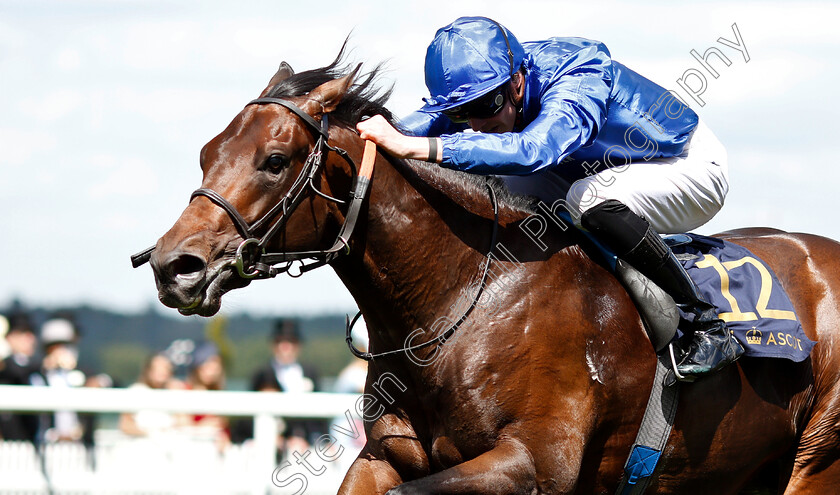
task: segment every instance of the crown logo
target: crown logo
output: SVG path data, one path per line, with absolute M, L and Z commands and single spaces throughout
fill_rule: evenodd
M 752 328 L 752 329 L 746 332 L 746 340 L 748 344 L 755 345 L 760 345 L 762 341 L 762 332 L 755 327 Z

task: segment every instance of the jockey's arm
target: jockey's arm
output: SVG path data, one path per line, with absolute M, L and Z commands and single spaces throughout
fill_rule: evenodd
M 608 102 L 612 85 L 612 68 L 605 46 L 598 44 L 573 56 L 562 74 L 550 83 L 539 99 L 539 114 L 519 132 L 493 133 L 464 133 L 441 114 L 425 114 L 416 112 L 404 120 L 405 126 L 415 135 L 440 136 L 436 162 L 448 168 L 480 174 L 526 175 L 554 166 L 581 147 L 592 143 L 606 120 Z M 403 135 L 381 118 L 360 123 L 358 128 L 381 146 L 397 156 L 420 159 L 428 159 L 429 145 L 426 139 Z
M 357 124 L 357 129 L 362 139 L 371 140 L 394 157 L 430 161 L 440 163 L 442 153 L 441 151 L 440 138 L 431 138 L 406 135 L 397 130 L 381 115 L 377 115 Z M 430 144 L 430 139 L 436 140 L 435 146 Z M 435 156 L 430 156 L 430 152 L 435 152 Z
M 461 132 L 443 135 L 437 139 L 437 152 L 432 161 L 445 167 L 480 174 L 526 175 L 553 166 L 570 154 L 593 139 L 606 117 L 606 98 L 584 96 L 571 99 L 559 84 L 544 97 L 542 110 L 536 119 L 520 132 L 511 132 L 498 134 Z M 362 138 L 371 140 L 394 156 L 422 160 L 429 160 L 430 143 L 428 138 L 403 134 L 392 126 L 380 115 L 357 124 L 357 128 Z

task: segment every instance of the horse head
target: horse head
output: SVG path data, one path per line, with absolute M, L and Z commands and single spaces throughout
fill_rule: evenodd
M 203 147 L 200 156 L 202 183 L 175 224 L 156 244 L 151 261 L 161 302 L 186 314 L 213 315 L 219 310 L 222 296 L 228 291 L 246 286 L 252 278 L 272 276 L 289 269 L 294 262 L 313 258 L 320 265 L 329 261 L 342 247 L 336 239 L 342 229 L 357 171 L 351 156 L 359 156 L 361 141 L 340 138 L 354 132 L 352 126 L 364 112 L 382 113 L 381 103 L 388 95 L 372 97 L 370 86 L 377 68 L 361 84 L 353 85 L 360 67 L 350 72 L 339 66 L 344 49 L 328 67 L 296 74 L 285 61 L 257 99 L 249 103 L 222 132 Z M 331 146 L 329 140 L 347 142 L 348 151 Z M 279 269 L 267 265 L 266 255 L 273 256 L 268 263 L 287 263 Z

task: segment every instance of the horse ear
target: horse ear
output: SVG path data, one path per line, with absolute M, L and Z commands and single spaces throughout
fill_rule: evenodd
M 260 95 L 260 97 L 266 96 L 272 88 L 281 82 L 294 74 L 294 72 L 292 68 L 287 62 L 283 61 L 280 65 L 278 70 L 269 82 L 267 87 L 264 89 Z
M 309 93 L 307 103 L 302 107 L 306 112 L 313 116 L 334 111 L 353 83 L 360 69 L 362 64 L 358 64 L 351 74 L 344 77 L 327 82 L 317 87 Z M 310 108 L 317 103 L 321 108 Z

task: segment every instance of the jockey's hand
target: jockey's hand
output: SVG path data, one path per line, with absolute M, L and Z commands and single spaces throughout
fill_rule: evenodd
M 429 138 L 421 137 L 407 136 L 399 132 L 380 114 L 357 124 L 357 129 L 362 139 L 370 140 L 393 156 L 400 158 L 405 158 L 423 160 L 429 160 Z M 439 162 L 441 154 L 440 140 L 436 138 L 438 142 L 438 154 L 432 161 Z

